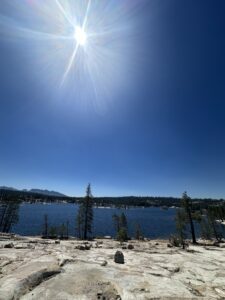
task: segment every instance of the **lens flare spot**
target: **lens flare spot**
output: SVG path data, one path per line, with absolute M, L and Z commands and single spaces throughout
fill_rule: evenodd
M 79 45 L 83 46 L 85 45 L 87 40 L 87 36 L 85 32 L 82 27 L 78 26 L 76 26 L 75 31 L 74 37 L 76 41 Z

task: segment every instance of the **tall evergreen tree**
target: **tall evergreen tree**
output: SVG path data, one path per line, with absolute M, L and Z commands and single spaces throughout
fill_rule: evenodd
M 139 240 L 143 238 L 143 237 L 140 224 L 138 223 L 136 223 L 135 226 L 135 239 Z
M 120 229 L 120 218 L 117 214 L 113 214 L 112 218 L 113 220 L 115 231 L 117 234 Z
M 183 207 L 187 217 L 188 222 L 190 226 L 192 238 L 193 245 L 197 243 L 196 238 L 194 225 L 193 221 L 192 212 L 191 203 L 191 199 L 187 194 L 187 192 L 184 192 L 182 196 L 182 207 Z
M 216 239 L 217 241 L 221 241 L 222 237 L 222 234 L 221 225 L 218 221 L 218 215 L 217 208 L 214 206 L 209 206 L 207 211 L 207 215 L 208 219 L 213 235 Z
M 120 216 L 119 216 L 115 214 L 112 216 L 115 228 L 116 234 L 116 236 L 117 240 L 122 241 L 120 242 L 127 240 L 128 238 L 127 232 L 128 230 L 127 220 L 125 214 L 123 213 L 122 212 Z
M 89 183 L 86 190 L 86 195 L 85 197 L 80 204 L 78 211 L 77 218 L 76 220 L 78 233 L 80 237 L 81 238 L 85 240 L 88 238 L 88 234 L 90 234 L 92 233 L 93 213 L 93 197 L 91 191 L 91 186 Z
M 177 236 L 179 244 L 181 244 L 184 250 L 185 247 L 185 245 L 186 231 L 185 233 L 186 227 L 186 217 L 184 209 L 180 208 L 178 210 L 177 208 L 175 220 L 176 222 L 176 228 Z
M 127 220 L 125 215 L 122 211 L 120 218 L 120 227 L 126 229 L 127 230 L 128 229 Z
M 13 226 L 14 225 L 18 222 L 19 218 L 19 214 L 20 202 L 15 200 L 16 201 L 9 199 L 2 199 L 0 202 L 0 232 L 6 232 L 6 233 L 10 232 Z
M 201 221 L 200 225 L 201 231 L 201 236 L 203 239 L 210 240 L 212 238 L 213 234 L 212 227 L 209 220 L 208 216 L 204 216 Z

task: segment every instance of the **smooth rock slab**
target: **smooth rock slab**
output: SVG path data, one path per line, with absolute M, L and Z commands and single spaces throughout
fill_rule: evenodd
M 198 246 L 190 246 L 190 251 L 185 251 L 178 248 L 167 248 L 167 241 L 132 241 L 133 250 L 126 249 L 122 251 L 126 258 L 126 264 L 115 264 L 114 255 L 117 250 L 121 249 L 121 245 L 112 240 L 97 240 L 102 248 L 91 247 L 89 251 L 81 251 L 75 248 L 81 244 L 79 241 L 61 241 L 59 245 L 47 239 L 44 244 L 42 239 L 34 238 L 27 238 L 22 243 L 32 244 L 36 249 L 20 248 L 21 241 L 12 240 L 16 248 L 0 248 L 0 300 L 9 300 L 23 299 L 28 300 L 68 300 L 72 299 L 85 300 L 119 299 L 128 300 L 168 299 L 173 300 L 184 299 L 225 299 L 225 249 L 213 246 L 202 247 Z M 92 247 L 97 241 L 89 242 Z M 102 267 L 103 261 L 107 261 L 106 265 Z

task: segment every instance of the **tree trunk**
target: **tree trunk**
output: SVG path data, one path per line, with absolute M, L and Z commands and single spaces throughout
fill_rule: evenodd
M 212 221 L 212 226 L 215 237 L 218 242 L 221 240 L 217 231 L 214 221 Z
M 188 214 L 191 230 L 192 240 L 193 244 L 197 244 L 195 233 L 194 226 L 191 214 L 190 207 L 188 210 Z
M 88 205 L 89 199 L 87 199 L 85 205 L 86 203 L 85 212 L 85 217 L 84 232 L 84 240 L 87 240 L 87 234 L 88 220 L 88 215 L 87 217 L 88 213 Z

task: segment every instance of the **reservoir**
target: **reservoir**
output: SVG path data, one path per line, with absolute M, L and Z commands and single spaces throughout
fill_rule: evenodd
M 115 236 L 115 231 L 112 216 L 116 214 L 120 215 L 123 211 L 126 215 L 128 226 L 128 231 L 130 236 L 134 236 L 135 228 L 137 223 L 140 225 L 142 233 L 145 237 L 152 238 L 168 238 L 171 234 L 175 233 L 175 222 L 174 220 L 176 212 L 176 208 L 163 209 L 158 207 L 140 208 L 129 208 L 127 209 L 109 208 L 103 207 L 105 208 L 93 208 L 94 215 L 93 228 L 93 236 Z M 75 221 L 78 209 L 78 205 L 74 204 L 62 204 L 64 203 L 56 204 L 29 204 L 25 203 L 20 206 L 19 217 L 19 221 L 12 229 L 13 232 L 21 235 L 41 235 L 43 231 L 44 215 L 48 214 L 48 219 L 49 227 L 54 226 L 56 227 L 69 222 L 69 235 L 76 236 Z

